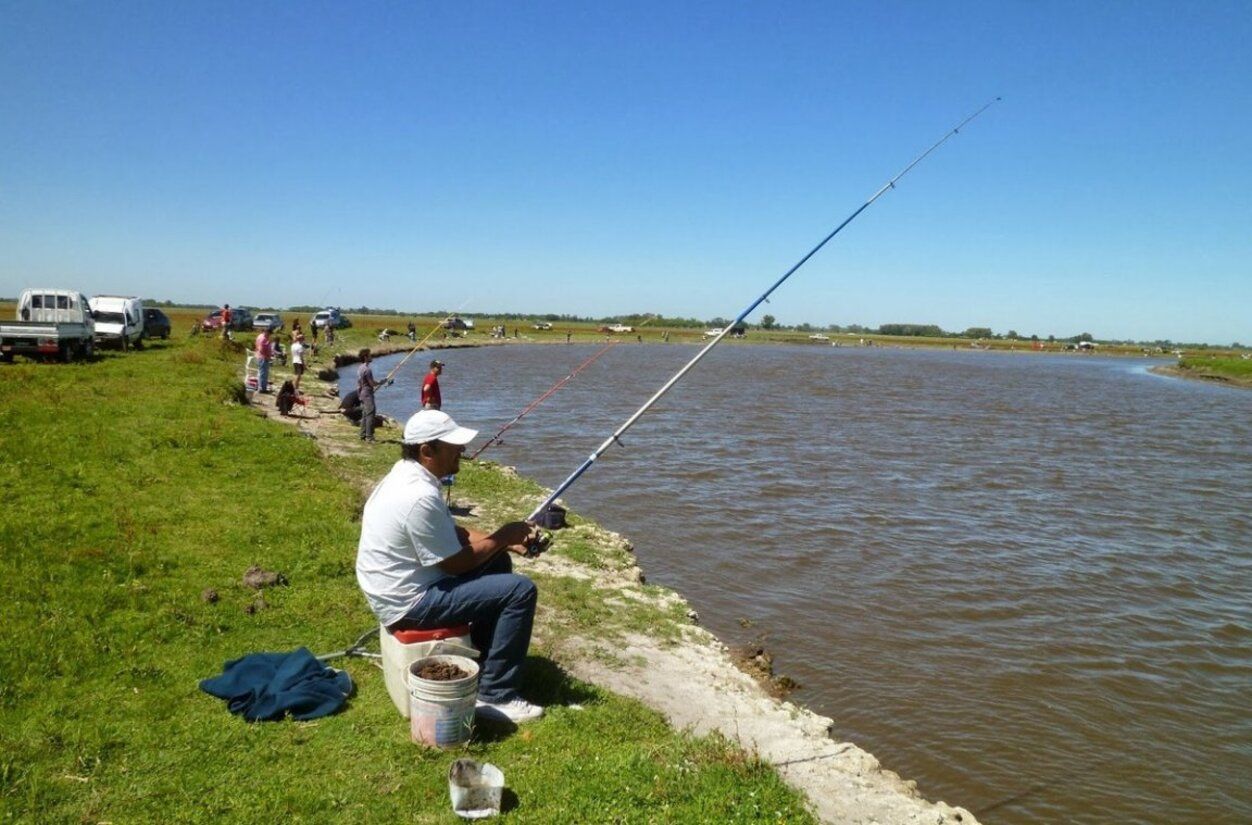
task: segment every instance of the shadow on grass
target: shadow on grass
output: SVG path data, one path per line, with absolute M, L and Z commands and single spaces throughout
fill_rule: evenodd
M 577 681 L 552 660 L 539 656 L 527 656 L 522 694 L 526 699 L 544 707 L 593 704 L 600 701 L 600 695 L 595 688 Z M 495 718 L 479 717 L 475 723 L 473 741 L 477 743 L 492 743 L 501 741 L 518 731 L 518 726 L 511 722 Z

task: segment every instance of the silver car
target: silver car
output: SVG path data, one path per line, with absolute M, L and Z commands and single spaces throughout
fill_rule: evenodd
M 279 331 L 284 328 L 284 323 L 280 314 L 276 313 L 262 312 L 255 315 L 253 319 L 252 326 L 254 330 L 260 330 Z

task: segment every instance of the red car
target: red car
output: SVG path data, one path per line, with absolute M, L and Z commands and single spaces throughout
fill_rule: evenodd
M 213 311 L 203 319 L 201 323 L 201 327 L 203 331 L 214 331 L 220 329 L 222 322 L 222 310 Z
M 231 308 L 231 329 L 235 330 L 250 329 L 252 325 L 252 319 L 251 314 L 248 310 L 240 308 Z M 213 331 L 220 330 L 222 322 L 222 309 L 211 311 L 202 321 L 201 328 L 205 331 Z

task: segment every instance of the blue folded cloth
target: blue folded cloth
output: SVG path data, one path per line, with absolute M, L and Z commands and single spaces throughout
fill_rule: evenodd
M 308 720 L 331 714 L 340 709 L 354 688 L 348 673 L 325 666 L 306 647 L 287 653 L 255 653 L 226 663 L 222 675 L 200 681 L 200 688 L 211 695 L 226 700 L 229 712 L 242 715 L 248 721 L 282 720 L 289 713 L 295 720 Z

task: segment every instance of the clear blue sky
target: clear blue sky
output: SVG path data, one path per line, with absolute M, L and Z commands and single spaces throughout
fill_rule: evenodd
M 749 319 L 770 313 L 784 323 L 936 323 L 953 331 L 976 325 L 1043 335 L 1252 343 L 1252 3 L 1242 2 L 723 3 L 152 3 L 13 0 L 0 5 L 0 296 L 36 283 L 195 302 L 275 306 L 322 303 L 436 310 L 555 312 L 598 316 L 634 312 L 731 318 L 915 155 L 987 99 L 1005 98 L 877 202 Z

